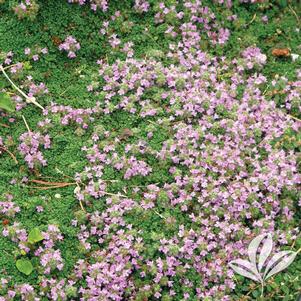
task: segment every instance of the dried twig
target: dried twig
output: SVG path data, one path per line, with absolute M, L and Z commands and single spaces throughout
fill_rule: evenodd
M 79 202 L 81 208 L 85 213 L 86 211 L 83 206 L 81 199 Z
M 301 119 L 298 118 L 292 115 L 287 113 L 288 116 L 293 119 L 299 122 L 301 122 Z
M 61 182 L 49 182 L 38 180 L 32 180 L 28 181 L 30 182 L 43 185 L 44 186 L 31 186 L 31 188 L 39 189 L 43 190 L 52 189 L 61 188 L 70 186 L 77 185 L 77 183 Z
M 60 185 L 46 186 L 42 187 L 44 186 L 30 186 L 30 188 L 32 188 L 42 190 L 54 189 L 68 187 L 66 186 L 70 186 L 71 185 L 66 185 L 66 184 L 64 185 Z
M 166 220 L 166 217 L 165 217 L 158 212 L 159 211 L 154 210 L 155 213 L 160 217 L 165 220 Z
M 147 120 L 148 122 L 156 126 L 160 127 L 164 129 L 166 129 L 166 127 L 165 126 L 158 123 L 156 123 L 150 120 Z
M 86 213 L 86 210 L 84 208 L 81 200 L 79 200 L 79 203 L 82 210 Z M 79 190 L 80 192 L 80 186 L 78 182 L 76 182 L 77 187 Z
M 120 194 L 115 194 L 107 192 L 102 191 L 103 194 L 113 196 L 119 197 L 128 198 L 128 196 Z
M 250 22 L 245 25 L 246 27 L 252 24 L 256 18 L 257 14 L 256 16 L 256 13 L 255 13 L 252 18 Z
M 4 71 L 5 70 L 18 65 L 19 64 L 14 64 L 7 66 L 3 67 Z
M 28 181 L 31 182 L 45 185 L 50 186 L 65 185 L 75 185 L 78 183 L 74 182 L 73 183 L 67 182 L 51 182 L 40 180 L 32 180 Z
M 4 67 L 1 65 L 0 64 L 0 69 L 4 75 L 14 88 L 25 98 L 26 102 L 31 103 L 32 103 L 41 109 L 44 110 L 44 107 L 43 107 L 37 102 L 35 97 L 30 97 L 23 92 L 10 78 L 5 71 Z
M 64 95 L 71 87 L 72 86 L 68 86 L 67 89 L 66 89 L 60 94 L 58 95 L 60 96 Z
M 297 235 L 293 242 L 291 246 L 291 251 L 293 249 L 296 243 L 296 241 L 299 235 Z
M 0 146 L 0 149 L 8 153 L 17 165 L 18 163 L 18 162 L 16 158 L 13 153 L 12 153 L 7 149 L 4 147 Z
M 289 8 L 296 18 L 298 23 L 300 24 L 300 19 L 298 15 L 294 10 L 291 5 L 288 6 Z

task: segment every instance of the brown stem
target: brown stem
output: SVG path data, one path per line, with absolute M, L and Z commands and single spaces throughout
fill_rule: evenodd
M 0 150 L 1 149 L 9 154 L 13 160 L 14 160 L 17 165 L 18 163 L 18 162 L 16 158 L 13 153 L 12 153 L 7 149 L 4 147 L 0 146 Z
M 74 183 L 62 183 L 58 185 L 44 186 L 28 186 L 31 188 L 45 190 L 49 189 L 53 189 L 67 187 L 73 185 L 77 185 Z
M 66 185 L 75 185 L 78 183 L 74 182 L 51 182 L 40 180 L 30 180 L 30 182 L 41 184 L 49 186 L 53 186 Z

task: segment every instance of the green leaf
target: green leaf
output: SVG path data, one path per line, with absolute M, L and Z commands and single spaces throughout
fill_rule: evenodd
M 284 284 L 281 288 L 281 289 L 287 296 L 290 292 L 290 289 L 285 285 Z
M 279 0 L 279 5 L 283 8 L 287 6 L 288 4 L 287 0 Z
M 0 89 L 4 89 L 7 85 L 8 84 L 4 81 L 0 81 Z
M 260 293 L 258 290 L 254 290 L 252 293 L 252 294 L 255 298 L 258 297 L 259 297 Z
M 11 98 L 7 93 L 1 92 L 0 93 L 0 109 L 3 109 L 9 112 L 13 112 L 15 110 L 15 106 Z
M 29 275 L 32 273 L 33 269 L 33 267 L 31 261 L 28 259 L 19 259 L 18 261 L 17 259 L 16 265 L 17 269 L 22 273 L 28 276 Z
M 32 229 L 29 233 L 28 238 L 28 242 L 32 244 L 33 244 L 40 241 L 44 239 L 44 238 L 41 232 L 38 228 L 36 228 Z

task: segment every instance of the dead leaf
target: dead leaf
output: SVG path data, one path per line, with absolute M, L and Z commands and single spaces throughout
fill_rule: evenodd
M 11 222 L 7 219 L 3 219 L 2 221 L 2 225 L 5 226 L 9 224 Z
M 131 129 L 125 128 L 121 134 L 120 137 L 121 140 L 124 140 L 128 139 L 128 138 L 133 136 L 133 133 Z
M 51 39 L 53 43 L 55 46 L 59 46 L 62 42 L 62 41 L 59 37 L 55 36 L 51 37 Z
M 276 48 L 272 50 L 272 55 L 276 57 L 286 57 L 290 56 L 290 49 L 286 48 Z

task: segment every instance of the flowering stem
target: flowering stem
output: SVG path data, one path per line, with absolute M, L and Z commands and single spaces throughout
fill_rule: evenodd
M 82 210 L 82 211 L 86 212 L 86 211 L 83 206 L 82 201 L 79 201 L 80 206 Z
M 154 211 L 157 215 L 163 219 L 167 219 L 162 215 L 158 212 L 159 211 L 154 210 Z
M 0 65 L 0 69 L 4 75 L 11 84 L 26 100 L 26 102 L 31 103 L 32 103 L 41 109 L 44 110 L 44 106 L 43 108 L 36 100 L 35 97 L 30 97 L 23 92 L 10 78 L 5 71 L 2 65 Z
M 14 84 L 14 83 L 9 77 L 5 71 L 3 67 L 4 66 L 0 66 L 0 68 L 4 75 L 11 84 L 23 97 L 28 98 L 28 96 L 18 87 Z
M 252 24 L 256 18 L 256 13 L 255 13 L 252 18 L 250 22 L 246 24 L 246 27 Z
M 82 211 L 86 213 L 86 211 L 84 207 L 83 208 L 83 204 L 81 200 L 79 200 L 80 208 L 81 206 Z M 76 182 L 77 187 L 80 189 L 80 186 L 78 182 Z M 63 174 L 63 172 L 62 172 L 58 169 L 57 169 L 59 172 Z
M 120 194 L 115 194 L 103 191 L 101 192 L 106 195 L 115 196 L 119 197 L 128 198 L 127 196 Z
M 297 121 L 301 122 L 301 119 L 298 118 L 290 114 L 287 114 L 289 117 Z
M 18 65 L 19 64 L 14 64 L 10 65 L 2 68 L 5 70 Z
M 261 298 L 263 298 L 264 294 L 264 283 L 262 280 L 261 285 Z
M 23 120 L 27 129 L 30 134 L 31 132 L 31 131 L 26 120 L 24 116 L 22 115 Z

